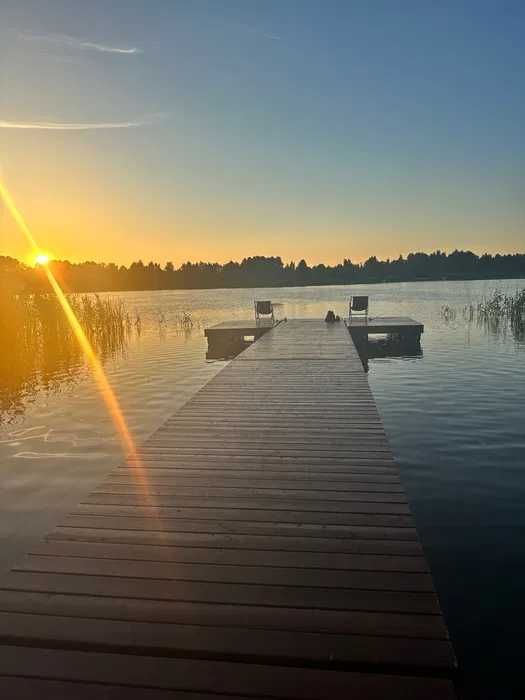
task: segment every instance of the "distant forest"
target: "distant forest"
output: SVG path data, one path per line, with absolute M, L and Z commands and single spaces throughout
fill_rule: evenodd
M 334 266 L 320 264 L 309 267 L 305 261 L 285 263 L 278 257 L 253 256 L 238 262 L 219 263 L 187 262 L 177 268 L 169 261 L 163 266 L 153 262 L 145 264 L 140 260 L 127 267 L 109 263 L 55 261 L 49 262 L 54 273 L 66 290 L 73 292 L 216 288 L 291 286 L 346 284 L 432 280 L 458 280 L 512 278 L 525 278 L 525 254 L 492 255 L 486 254 L 479 256 L 472 252 L 456 250 L 449 254 L 439 251 L 431 253 L 412 253 L 405 257 L 381 261 L 374 256 L 362 263 L 353 263 L 349 258 Z M 14 258 L 0 257 L 0 284 L 3 289 L 32 292 L 47 289 L 47 282 L 42 270 L 25 266 Z

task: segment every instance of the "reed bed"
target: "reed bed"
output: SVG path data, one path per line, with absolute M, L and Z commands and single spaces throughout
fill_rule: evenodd
M 0 356 L 0 421 L 23 411 L 23 406 L 38 390 L 54 389 L 74 380 L 85 367 L 82 351 L 56 297 L 51 294 L 26 294 L 8 293 L 0 295 L 0 341 L 2 345 Z M 129 335 L 136 329 L 139 333 L 140 316 L 133 321 L 120 300 L 103 299 L 96 295 L 69 295 L 68 300 L 80 324 L 94 349 L 102 360 L 123 352 Z
M 471 303 L 462 308 L 462 317 L 468 322 L 474 322 L 494 333 L 510 331 L 516 339 L 521 341 L 525 339 L 525 289 L 517 291 L 513 294 L 507 294 L 495 289 L 490 297 L 485 297 L 477 303 Z M 457 312 L 452 306 L 442 306 L 441 315 L 445 321 L 450 322 L 456 320 Z

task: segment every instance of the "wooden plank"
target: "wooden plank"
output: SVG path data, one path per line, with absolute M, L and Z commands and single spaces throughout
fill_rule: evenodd
M 141 579 L 125 577 L 37 572 L 12 571 L 3 578 L 2 585 L 4 589 L 124 598 L 138 598 L 160 600 L 175 600 L 237 605 L 264 605 L 276 607 L 311 608 L 330 610 L 365 610 L 384 612 L 439 614 L 439 604 L 433 592 L 354 589 L 345 589 L 299 586 L 266 585 L 174 580 Z
M 212 464 L 206 460 L 178 459 L 163 458 L 160 456 L 145 460 L 131 460 L 117 468 L 115 475 L 136 478 L 138 474 L 137 470 L 146 471 L 149 480 L 159 476 L 165 477 L 192 476 L 216 476 L 223 474 L 225 478 L 240 476 L 261 479 L 319 479 L 326 483 L 336 480 L 361 481 L 378 481 L 377 476 L 386 477 L 393 481 L 399 481 L 399 474 L 393 462 L 383 459 L 369 461 L 366 457 L 353 461 L 348 460 L 346 470 L 344 460 L 323 460 L 297 459 L 293 460 L 276 457 L 264 460 L 258 458 L 256 463 L 250 460 L 236 459 L 214 459 Z
M 296 507 L 290 504 L 288 508 L 279 510 L 274 507 L 264 508 L 251 508 L 246 504 L 241 508 L 235 507 L 236 503 L 224 504 L 211 502 L 207 505 L 195 508 L 180 506 L 151 506 L 146 499 L 142 504 L 123 505 L 108 503 L 91 503 L 79 505 L 71 517 L 123 518 L 122 526 L 134 526 L 153 519 L 159 529 L 173 530 L 179 527 L 183 530 L 186 523 L 194 524 L 211 521 L 209 527 L 224 527 L 229 528 L 230 524 L 247 523 L 249 527 L 260 524 L 281 526 L 296 525 L 310 528 L 311 533 L 316 527 L 319 535 L 322 528 L 329 528 L 331 532 L 338 526 L 346 528 L 350 525 L 368 527 L 411 528 L 412 521 L 409 515 L 378 514 L 374 513 L 350 513 L 346 511 L 317 511 Z M 77 524 L 79 520 L 67 520 L 67 524 Z
M 407 527 L 412 527 L 412 518 L 407 514 L 359 512 L 366 506 L 384 505 L 390 507 L 390 504 L 355 504 L 351 502 L 340 507 L 336 502 L 327 505 L 326 509 L 314 510 L 317 506 L 311 506 L 306 502 L 287 502 L 275 503 L 269 501 L 252 504 L 246 502 L 229 499 L 206 500 L 205 505 L 193 507 L 187 503 L 175 503 L 176 497 L 166 497 L 174 500 L 172 505 L 152 504 L 148 498 L 140 498 L 131 503 L 118 503 L 108 502 L 112 497 L 101 498 L 104 502 L 98 502 L 95 494 L 93 502 L 80 504 L 72 515 L 119 516 L 142 519 L 153 518 L 161 525 L 168 524 L 171 528 L 175 521 L 189 520 L 194 521 L 210 520 L 285 524 L 292 523 L 323 526 L 349 525 Z M 355 513 L 349 506 L 358 506 Z
M 147 568 L 142 562 L 124 559 L 114 560 L 82 557 L 50 556 L 28 555 L 23 562 L 14 567 L 12 571 L 30 571 L 48 573 L 83 574 L 90 576 L 110 576 L 179 581 L 226 582 L 246 584 L 320 587 L 341 589 L 354 588 L 371 590 L 410 591 L 433 591 L 432 579 L 428 573 L 384 571 L 342 570 L 298 568 L 267 565 L 263 567 L 249 564 L 233 564 L 168 562 L 149 561 Z
M 211 487 L 200 492 L 196 489 L 180 487 L 181 494 L 156 494 L 149 488 L 146 493 L 129 494 L 121 493 L 94 492 L 81 503 L 90 503 L 141 506 L 150 506 L 150 496 L 154 496 L 155 507 L 176 506 L 196 509 L 206 497 L 206 508 L 250 509 L 273 510 L 300 510 L 325 513 L 330 512 L 342 513 L 397 514 L 408 515 L 410 511 L 406 501 L 398 496 L 393 499 L 374 495 L 371 501 L 360 494 L 356 494 L 354 498 L 348 497 L 346 493 L 324 492 L 316 498 L 312 492 L 291 491 L 280 495 L 252 489 L 239 489 L 231 494 L 228 489 L 215 488 Z
M 300 516 L 287 512 L 282 517 L 287 520 L 275 521 L 271 513 L 265 519 L 265 513 L 261 512 L 259 520 L 251 520 L 241 513 L 238 520 L 221 518 L 179 519 L 174 518 L 110 516 L 86 515 L 74 513 L 63 521 L 62 525 L 72 527 L 123 529 L 165 532 L 218 532 L 233 534 L 263 534 L 272 536 L 313 537 L 324 537 L 372 539 L 388 539 L 417 541 L 417 533 L 414 528 L 403 523 L 408 521 L 398 520 L 404 516 L 347 515 L 343 524 L 304 523 Z
M 133 544 L 124 545 L 120 543 L 100 542 L 78 542 L 50 540 L 35 544 L 30 549 L 29 554 L 45 556 L 68 556 L 98 558 L 123 559 L 138 561 L 151 561 L 212 563 L 229 565 L 299 567 L 319 569 L 346 570 L 414 572 L 428 572 L 428 566 L 423 556 L 409 556 L 386 554 L 311 552 L 251 549 L 240 550 L 233 548 L 211 546 L 207 547 Z
M 342 483 L 340 490 L 314 486 L 308 489 L 308 484 L 299 483 L 294 490 L 293 483 L 283 484 L 278 481 L 267 481 L 265 486 L 258 485 L 252 489 L 249 488 L 250 480 L 246 479 L 244 483 L 223 481 L 203 481 L 199 480 L 178 482 L 171 484 L 156 483 L 147 487 L 148 496 L 202 498 L 208 496 L 226 496 L 230 498 L 241 498 L 251 492 L 255 498 L 271 499 L 275 498 L 284 499 L 316 500 L 316 495 L 330 501 L 392 503 L 406 503 L 406 498 L 399 484 L 351 484 L 352 488 L 344 488 Z M 146 493 L 144 486 L 140 486 L 135 479 L 132 483 L 120 482 L 104 482 L 88 499 L 98 495 L 138 497 Z
M 237 664 L 229 662 L 192 659 L 134 656 L 132 660 L 125 655 L 103 653 L 30 648 L 2 647 L 0 651 L 0 675 L 36 677 L 42 679 L 71 680 L 82 683 L 112 683 L 125 687 L 174 689 L 178 691 L 192 691 L 254 696 L 301 700 L 325 700 L 329 698 L 364 698 L 370 700 L 450 700 L 455 697 L 452 683 L 445 679 L 371 673 L 334 671 L 255 664 Z
M 223 471 L 242 469 L 249 472 L 274 471 L 296 474 L 315 474 L 321 478 L 326 471 L 328 476 L 335 473 L 342 474 L 365 473 L 382 473 L 397 475 L 398 471 L 391 457 L 387 454 L 372 456 L 366 454 L 341 456 L 323 457 L 308 455 L 291 455 L 285 456 L 278 454 L 268 456 L 260 455 L 255 459 L 242 455 L 214 455 L 213 460 L 193 455 L 168 455 L 158 450 L 155 454 L 148 456 L 143 455 L 137 458 L 131 458 L 121 466 L 120 470 L 132 471 L 138 469 L 198 469 L 212 469 L 217 473 L 219 469 Z
M 181 469 L 172 474 L 161 473 L 157 474 L 151 469 L 148 475 L 149 492 L 155 488 L 178 490 L 179 486 L 196 486 L 203 488 L 221 485 L 233 489 L 254 487 L 260 489 L 286 491 L 296 489 L 319 492 L 331 491 L 355 493 L 361 491 L 372 492 L 405 493 L 397 474 L 374 474 L 332 475 L 325 473 L 316 476 L 308 473 L 283 473 L 267 470 L 256 473 L 244 470 L 235 470 L 221 471 L 220 476 L 215 469 Z M 98 490 L 103 490 L 111 488 L 140 489 L 136 474 L 118 471 L 109 475 L 101 484 Z
M 405 614 L 382 612 L 308 609 L 245 605 L 245 606 L 178 601 L 163 601 L 128 598 L 109 598 L 86 595 L 56 594 L 50 597 L 49 593 L 3 590 L 0 610 L 7 612 L 20 612 L 44 615 L 49 614 L 74 618 L 119 619 L 133 621 L 229 627 L 284 630 L 389 637 L 393 639 L 399 637 L 447 640 L 448 636 L 441 616 L 433 614 Z
M 252 549 L 262 552 L 270 551 L 327 553 L 348 554 L 394 554 L 406 556 L 422 556 L 422 547 L 417 539 L 407 540 L 360 538 L 350 538 L 324 537 L 322 535 L 305 537 L 299 536 L 274 534 L 270 537 L 264 534 L 223 533 L 214 531 L 205 532 L 184 532 L 146 531 L 112 528 L 96 528 L 65 526 L 59 526 L 47 536 L 47 541 L 108 542 L 122 544 L 140 544 L 166 547 L 171 546 L 196 548 L 201 547 Z
M 38 697 L 55 700 L 69 700 L 73 697 L 77 700 L 215 700 L 235 697 L 235 700 L 265 700 L 261 695 L 238 695 L 192 692 L 187 692 L 176 690 L 125 687 L 107 684 L 66 681 L 22 677 L 0 676 L 0 696 L 11 699 L 22 700 L 34 700 Z
M 30 614 L 26 613 L 0 612 L 0 643 L 10 642 L 11 631 L 14 627 L 27 643 L 38 645 L 44 640 L 49 644 L 87 650 L 150 654 L 161 656 L 169 656 L 183 652 L 187 654 L 205 654 L 207 658 L 226 659 L 234 658 L 244 663 L 264 659 L 265 663 L 287 663 L 314 665 L 319 668 L 343 668 L 353 664 L 365 663 L 382 667 L 396 665 L 405 670 L 420 666 L 438 672 L 451 666 L 452 660 L 448 641 L 434 639 L 418 639 L 397 637 L 394 645 L 391 638 L 378 636 L 326 634 L 303 631 L 299 634 L 285 630 L 259 630 L 255 628 L 219 627 L 165 623 L 161 624 L 135 621 Z
M 224 321 L 216 324 L 205 329 L 205 334 L 207 335 L 211 332 L 225 330 L 241 330 L 252 333 L 260 329 L 273 328 L 276 323 L 279 323 L 279 321 L 274 322 L 268 319 L 261 318 L 257 320 L 254 318 L 249 319 L 235 320 Z

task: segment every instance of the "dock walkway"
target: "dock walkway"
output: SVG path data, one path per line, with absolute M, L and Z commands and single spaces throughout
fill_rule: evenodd
M 133 460 L 112 472 L 103 483 L 2 581 L 0 600 L 0 696 L 7 698 L 165 700 L 202 700 L 206 698 L 383 699 L 453 699 L 454 658 L 433 584 L 385 433 L 358 355 L 345 325 L 299 319 L 278 325 L 226 366 L 141 447 L 142 465 Z

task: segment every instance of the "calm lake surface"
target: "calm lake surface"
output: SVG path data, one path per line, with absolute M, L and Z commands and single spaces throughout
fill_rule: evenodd
M 435 282 L 338 287 L 140 292 L 119 294 L 131 313 L 139 312 L 143 331 L 132 335 L 124 352 L 106 361 L 107 374 L 118 394 L 134 436 L 140 443 L 225 364 L 205 361 L 204 325 L 230 319 L 251 318 L 254 298 L 281 301 L 281 317 L 323 317 L 329 308 L 344 316 L 350 292 L 371 296 L 371 315 L 407 315 L 425 323 L 421 357 L 370 359 L 369 379 L 406 488 L 465 678 L 465 695 L 470 698 L 520 698 L 520 662 L 523 654 L 522 621 L 525 565 L 525 343 L 510 332 L 497 332 L 464 320 L 461 309 L 498 289 L 510 293 L 525 287 L 525 281 Z M 0 425 L 0 546 L 0 566 L 3 571 L 19 560 L 27 546 L 53 527 L 122 457 L 119 444 L 94 383 L 83 364 L 55 367 L 47 380 L 21 392 L 16 410 L 2 414 Z M 177 322 L 182 312 L 190 312 L 195 326 L 184 333 Z M 444 305 L 457 309 L 456 319 L 445 321 L 441 312 Z

